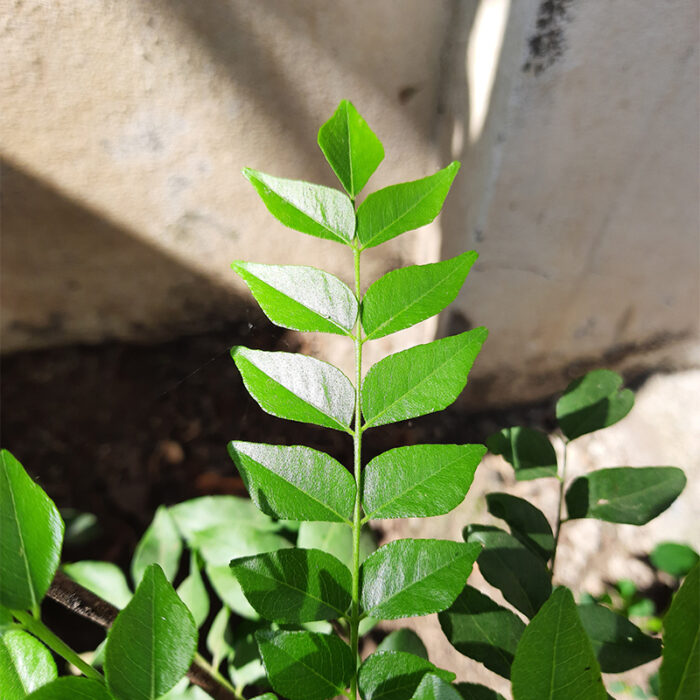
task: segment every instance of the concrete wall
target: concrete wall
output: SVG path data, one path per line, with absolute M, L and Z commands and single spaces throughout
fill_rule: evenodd
M 368 254 L 364 275 L 367 281 L 398 265 L 436 260 L 475 247 L 482 256 L 453 312 L 442 319 L 442 333 L 485 323 L 493 332 L 473 377 L 481 380 L 478 401 L 524 400 L 562 386 L 559 376 L 578 362 L 659 362 L 659 352 L 678 358 L 676 341 L 698 334 L 698 171 L 697 8 L 694 0 L 597 2 L 514 0 L 358 0 L 329 3 L 318 0 L 76 0 L 48 3 L 37 0 L 0 0 L 2 190 L 2 330 L 4 351 L 117 337 L 143 341 L 207 327 L 221 318 L 258 317 L 228 266 L 232 259 L 315 264 L 349 279 L 349 251 L 282 228 L 271 218 L 239 171 L 246 165 L 283 176 L 335 184 L 315 143 L 316 131 L 342 97 L 351 98 L 384 142 L 388 157 L 369 185 L 373 188 L 426 175 L 456 156 L 465 162 L 441 221 Z M 374 357 L 435 336 L 434 321 L 375 344 Z M 334 337 L 309 340 L 306 348 L 347 364 L 349 356 Z

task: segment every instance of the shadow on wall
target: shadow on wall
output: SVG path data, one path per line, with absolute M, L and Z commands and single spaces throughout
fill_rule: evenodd
M 180 264 L 166 253 L 144 243 L 146 239 L 113 223 L 89 208 L 67 197 L 51 185 L 36 178 L 8 160 L 1 159 L 0 182 L 3 198 L 0 245 L 3 352 L 79 341 L 91 343 L 104 340 L 105 336 L 117 339 L 129 337 L 144 342 L 220 327 L 227 322 L 248 317 L 257 321 L 259 312 L 232 292 Z

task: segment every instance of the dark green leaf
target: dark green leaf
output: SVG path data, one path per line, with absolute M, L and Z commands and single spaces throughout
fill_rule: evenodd
M 0 604 L 10 609 L 36 611 L 50 584 L 59 564 L 64 527 L 63 522 L 53 502 L 46 494 L 30 477 L 10 452 L 1 449 L 0 454 L 0 559 L 2 570 L 0 577 Z
M 270 553 L 236 559 L 232 561 L 230 565 L 241 586 L 246 597 L 256 611 L 265 618 L 276 622 L 295 623 L 317 620 L 335 619 L 343 617 L 350 605 L 352 580 L 350 570 L 333 556 L 323 551 L 292 548 Z
M 520 481 L 546 477 L 555 477 L 557 473 L 557 460 L 554 448 L 546 435 L 538 430 L 522 427 L 510 427 L 490 436 L 486 442 L 488 448 L 493 454 L 500 455 L 514 467 L 516 479 Z
M 450 608 L 439 614 L 439 621 L 445 635 L 452 645 L 461 653 L 484 664 L 490 670 L 506 678 L 510 678 L 510 669 L 518 642 L 526 626 L 521 619 L 508 609 L 500 606 L 473 587 L 467 585 L 463 591 Z
M 283 631 L 269 632 L 259 631 L 256 636 L 263 662 L 273 689 L 290 700 L 325 700 L 342 693 L 349 684 L 355 669 L 355 661 L 349 646 L 336 636 L 319 634 L 310 632 L 293 632 Z
M 207 576 L 216 593 L 225 605 L 242 617 L 251 620 L 256 620 L 260 618 L 257 613 L 252 607 L 245 597 L 238 581 L 233 574 L 229 566 L 214 566 L 208 565 L 206 569 Z
M 112 697 L 104 686 L 98 681 L 82 677 L 61 677 L 35 691 L 26 700 L 112 700 Z
M 456 688 L 464 700 L 506 700 L 501 694 L 482 685 L 470 683 L 458 683 Z
M 344 522 L 351 523 L 356 491 L 354 478 L 339 462 L 322 452 L 304 446 L 278 446 L 235 441 L 228 444 L 228 450 L 240 473 L 253 501 L 265 514 L 288 519 Z
M 554 547 L 554 536 L 550 525 L 547 519 L 541 511 L 526 500 L 504 493 L 493 492 L 486 495 L 487 506 L 488 510 L 494 517 L 502 519 L 509 525 L 512 534 L 524 544 L 541 556 L 547 561 L 551 557 Z
M 443 680 L 438 676 L 434 674 L 426 674 L 421 681 L 411 700 L 461 700 L 462 697 L 453 686 Z
M 478 526 L 469 526 L 463 535 L 468 542 L 477 542 L 483 544 L 484 548 L 478 559 L 479 568 L 486 581 L 501 591 L 505 599 L 531 619 L 549 596 L 551 591 L 551 581 L 543 560 L 511 535 L 497 528 Z
M 63 564 L 62 569 L 72 579 L 89 590 L 121 609 L 127 605 L 132 596 L 125 576 L 121 569 L 112 563 L 100 561 L 82 561 L 71 564 Z
M 427 651 L 421 639 L 413 630 L 406 628 L 402 628 L 393 631 L 379 644 L 376 651 L 396 651 L 407 652 L 425 659 L 428 659 Z
M 388 518 L 419 517 L 442 515 L 450 511 L 462 502 L 472 482 L 474 473 L 486 450 L 482 445 L 413 445 L 393 449 L 383 453 L 371 460 L 364 471 L 363 506 L 366 513 L 365 520 Z
M 355 324 L 359 306 L 354 295 L 344 283 L 330 274 L 312 267 L 267 265 L 236 261 L 231 266 L 244 280 L 267 316 L 275 324 L 292 330 L 325 332 L 348 335 Z
M 355 237 L 355 213 L 351 200 L 343 193 L 332 188 L 300 181 L 283 179 L 245 168 L 242 173 L 253 184 L 268 210 L 282 223 L 292 229 L 321 238 L 348 244 Z
M 2 700 L 21 700 L 33 691 L 53 681 L 57 676 L 57 669 L 50 651 L 34 637 L 22 630 L 17 629 L 8 631 L 0 637 L 0 689 L 2 693 Z
M 353 548 L 352 530 L 345 523 L 302 522 L 299 530 L 297 540 L 297 546 L 306 549 L 318 549 L 333 555 L 349 568 L 352 566 Z M 360 562 L 364 561 L 370 554 L 376 550 L 376 544 L 371 531 L 367 526 L 361 530 L 360 549 Z
M 423 615 L 441 611 L 450 606 L 463 588 L 480 550 L 480 545 L 432 539 L 404 539 L 392 542 L 380 548 L 365 561 L 361 568 L 361 604 L 365 612 L 375 618 L 390 619 Z
M 470 251 L 449 260 L 421 266 L 411 266 L 391 271 L 373 283 L 366 292 L 362 302 L 362 325 L 368 340 L 379 338 L 409 327 L 426 319 L 440 312 L 455 299 L 471 267 L 478 257 L 476 252 Z
M 163 570 L 167 578 L 172 581 L 177 572 L 182 552 L 182 542 L 176 525 L 168 510 L 165 506 L 159 506 L 151 524 L 142 537 L 136 548 L 131 564 L 131 574 L 135 585 L 139 584 L 146 568 L 152 564 L 157 563 Z
M 192 615 L 198 628 L 205 622 L 209 614 L 209 595 L 204 585 L 198 562 L 198 558 L 195 552 L 190 552 L 190 569 L 189 574 L 182 582 L 177 590 L 178 595 L 188 608 Z
M 410 348 L 388 356 L 370 368 L 362 387 L 362 411 L 368 427 L 391 423 L 444 409 L 456 399 L 466 385 L 468 373 L 488 334 L 486 328 L 478 328 L 467 332 Z
M 197 632 L 195 623 L 188 609 L 178 596 L 157 563 L 147 568 L 131 601 L 118 615 L 108 635 L 104 667 L 108 688 L 120 700 L 152 700 L 164 694 L 182 678 L 191 664 L 197 646 Z
M 314 358 L 292 353 L 259 351 L 237 346 L 232 349 L 231 354 L 241 374 L 247 390 L 264 411 L 278 417 L 347 431 L 353 417 L 355 396 L 354 387 L 343 373 L 332 365 Z
M 694 566 L 675 595 L 670 608 L 664 619 L 664 645 L 663 658 L 660 670 L 660 700 L 696 700 L 700 695 L 700 563 Z
M 556 405 L 556 416 L 560 427 L 568 439 L 572 440 L 580 436 L 612 425 L 626 416 L 634 405 L 634 393 L 628 389 L 620 390 L 622 379 L 616 372 L 602 369 L 589 372 L 583 377 L 575 380 L 569 385 Z
M 598 470 L 576 479 L 567 490 L 566 501 L 569 519 L 593 518 L 610 522 L 642 525 L 650 521 L 668 508 L 682 491 L 686 483 L 686 477 L 681 469 L 674 467 L 619 467 Z
M 246 523 L 234 522 L 229 525 L 217 525 L 195 533 L 190 542 L 190 546 L 199 551 L 206 563 L 215 566 L 227 565 L 232 558 L 268 552 L 291 546 L 290 542 L 279 534 L 257 530 L 249 527 Z
M 382 144 L 352 104 L 346 100 L 342 100 L 332 117 L 318 131 L 318 143 L 327 160 L 345 189 L 353 199 L 363 188 L 384 157 L 384 150 Z
M 358 682 L 360 693 L 363 700 L 409 700 L 425 675 L 430 672 L 450 683 L 456 677 L 453 673 L 439 669 L 427 660 L 409 653 L 397 651 L 377 651 L 366 659 L 359 669 Z
M 600 670 L 591 645 L 580 621 L 571 591 L 563 587 L 556 589 L 525 630 L 517 647 L 511 675 L 514 700 L 605 700 L 607 695 L 601 679 Z
M 637 627 L 624 617 L 601 605 L 595 604 L 578 605 L 578 611 L 581 622 L 589 638 L 603 673 L 620 673 L 644 664 L 660 656 L 661 652 L 661 641 L 647 636 Z
M 657 545 L 651 553 L 650 558 L 654 567 L 671 575 L 678 578 L 685 576 L 700 559 L 698 553 L 691 547 L 681 543 L 669 542 L 665 542 Z
M 390 186 L 369 195 L 359 207 L 357 213 L 357 234 L 363 249 L 376 246 L 407 231 L 419 228 L 433 221 L 440 211 L 455 176 L 460 166 L 456 161 L 433 175 L 422 179 Z

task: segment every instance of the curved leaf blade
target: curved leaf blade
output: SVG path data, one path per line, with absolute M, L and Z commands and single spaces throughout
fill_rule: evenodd
M 264 513 L 282 519 L 324 521 L 350 523 L 354 507 L 356 488 L 354 479 L 341 464 L 325 453 L 303 446 L 278 446 L 237 441 L 232 441 L 227 448 L 240 473 L 251 498 Z
M 486 451 L 482 445 L 413 445 L 393 449 L 381 454 L 370 461 L 363 472 L 364 483 L 363 492 L 363 508 L 366 513 L 365 520 L 373 519 L 434 516 L 448 513 L 462 502 L 472 482 L 475 471 Z
M 337 636 L 306 632 L 270 631 L 258 631 L 256 637 L 260 652 L 270 683 L 274 690 L 290 700 L 324 700 L 343 694 L 355 670 L 355 662 L 350 647 Z
M 21 700 L 31 693 L 54 680 L 57 676 L 57 668 L 50 651 L 43 644 L 30 634 L 22 630 L 15 629 L 7 632 L 0 637 L 0 685 L 3 700 Z
M 27 609 L 36 610 L 49 587 L 59 564 L 64 530 L 64 525 L 56 506 L 39 485 L 32 480 L 18 460 L 8 450 L 0 450 L 0 560 L 2 567 L 0 578 L 0 605 L 10 609 L 23 610 Z
M 434 674 L 426 674 L 421 681 L 411 700 L 462 700 L 460 693 L 450 684 L 441 679 L 440 677 Z
M 593 518 L 610 522 L 643 525 L 651 520 L 668 508 L 683 490 L 686 484 L 686 478 L 683 470 L 675 467 L 618 467 L 598 470 L 578 478 L 571 484 L 566 493 L 566 501 L 569 519 Z
M 349 570 L 332 555 L 322 551 L 292 548 L 254 556 L 235 559 L 229 564 L 251 606 L 263 617 L 276 622 L 291 623 L 338 619 L 344 615 L 350 606 L 352 578 Z
M 206 563 L 212 566 L 227 566 L 232 558 L 257 554 L 273 551 L 291 546 L 290 542 L 278 533 L 262 531 L 250 527 L 244 522 L 234 522 L 227 525 L 216 525 L 195 533 L 190 542 L 190 546 L 199 552 Z
M 455 161 L 445 168 L 432 175 L 422 179 L 390 186 L 369 195 L 357 210 L 357 235 L 363 249 L 373 247 L 385 242 L 407 231 L 419 228 L 433 221 L 440 211 L 454 179 L 461 165 Z
M 95 680 L 82 677 L 61 677 L 35 691 L 28 696 L 26 700 L 113 700 L 113 696 L 111 696 L 103 684 Z
M 244 280 L 266 315 L 276 325 L 298 331 L 325 332 L 349 336 L 357 318 L 359 304 L 349 288 L 335 276 L 312 267 L 284 265 L 268 265 L 239 261 L 234 261 L 231 266 Z
M 85 560 L 62 566 L 63 571 L 72 579 L 89 590 L 121 609 L 127 605 L 131 598 L 132 594 L 123 571 L 113 563 L 101 561 L 89 561 Z
M 600 673 L 600 669 L 587 636 L 580 621 L 571 592 L 565 588 L 557 588 L 523 633 L 517 648 L 511 671 L 512 686 L 514 700 L 605 700 L 607 696 Z
M 372 366 L 366 376 L 362 386 L 362 411 L 367 428 L 403 420 L 442 410 L 454 402 L 466 385 L 468 373 L 488 334 L 487 330 L 482 327 L 464 333 L 416 346 L 389 356 Z
M 514 467 L 516 480 L 520 481 L 557 476 L 557 458 L 554 448 L 546 435 L 539 430 L 523 427 L 510 427 L 490 436 L 486 441 L 487 447 L 493 454 L 501 456 Z
M 438 618 L 443 632 L 449 641 L 461 654 L 480 662 L 487 668 L 505 678 L 510 678 L 510 670 L 518 642 L 525 628 L 521 619 L 510 610 L 499 605 L 476 589 L 467 585 L 449 609 L 439 613 Z
M 373 283 L 368 289 L 363 299 L 361 312 L 362 324 L 367 340 L 379 338 L 409 327 L 439 313 L 455 299 L 478 255 L 475 251 L 469 251 L 449 260 L 420 266 L 410 266 L 391 271 Z
M 428 660 L 428 653 L 421 639 L 413 630 L 406 628 L 401 628 L 393 631 L 388 635 L 384 639 L 377 647 L 376 651 L 396 651 L 407 652 Z
M 556 416 L 560 427 L 568 439 L 572 440 L 583 435 L 612 425 L 626 416 L 634 405 L 634 393 L 628 389 L 620 390 L 622 379 L 618 374 L 610 370 L 601 369 L 589 372 L 583 377 L 575 380 L 569 385 L 556 405 Z
M 259 620 L 259 615 L 252 607 L 245 596 L 239 583 L 228 565 L 224 566 L 207 565 L 206 570 L 207 576 L 213 588 L 217 595 L 226 606 L 242 617 L 249 620 Z
M 360 572 L 362 609 L 374 618 L 391 619 L 424 615 L 444 610 L 452 604 L 463 588 L 480 550 L 478 544 L 429 539 L 412 540 L 406 539 L 392 542 L 380 548 L 363 563 Z
M 306 423 L 311 423 L 348 432 L 354 411 L 355 389 L 345 375 L 332 365 L 314 358 L 293 353 L 260 351 L 237 346 L 231 350 L 231 354 L 241 374 L 246 388 L 262 409 L 273 416 Z
M 318 130 L 318 144 L 331 167 L 349 195 L 353 199 L 361 191 L 384 157 L 384 150 L 382 144 L 353 105 L 348 100 L 342 100 L 332 117 Z
M 191 612 L 197 628 L 200 628 L 206 620 L 209 614 L 210 606 L 209 595 L 204 584 L 200 569 L 198 557 L 195 552 L 190 552 L 190 566 L 188 575 L 177 588 L 177 594 Z
M 152 564 L 147 569 L 131 601 L 118 615 L 109 633 L 106 644 L 104 669 L 108 688 L 113 695 L 120 700 L 154 700 L 167 692 L 185 675 L 195 654 L 197 642 L 197 629 L 191 614 L 174 590 L 157 564 Z
M 182 552 L 182 542 L 176 525 L 168 509 L 164 506 L 160 506 L 157 510 L 153 520 L 137 545 L 131 564 L 131 573 L 134 584 L 138 585 L 147 567 L 154 563 L 159 565 L 169 580 L 173 579 L 177 572 Z
M 284 225 L 295 230 L 317 237 L 347 244 L 354 238 L 356 222 L 354 208 L 350 199 L 343 193 L 332 188 L 305 182 L 275 177 L 245 167 L 242 172 L 255 188 L 269 211 Z
M 700 557 L 696 551 L 688 545 L 674 542 L 663 542 L 656 545 L 650 556 L 651 563 L 657 569 L 678 578 L 682 577 L 688 574 L 695 564 L 700 561 Z

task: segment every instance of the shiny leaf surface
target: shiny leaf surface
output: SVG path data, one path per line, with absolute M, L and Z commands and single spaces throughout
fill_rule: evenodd
M 462 697 L 453 686 L 434 674 L 426 674 L 421 681 L 411 700 L 462 700 Z
M 111 696 L 103 684 L 95 680 L 82 677 L 61 677 L 35 691 L 31 695 L 27 696 L 27 700 L 113 700 L 113 696 Z
M 22 700 L 31 692 L 53 681 L 57 676 L 56 665 L 50 652 L 43 644 L 30 634 L 22 630 L 11 630 L 0 636 L 0 688 L 3 700 Z

